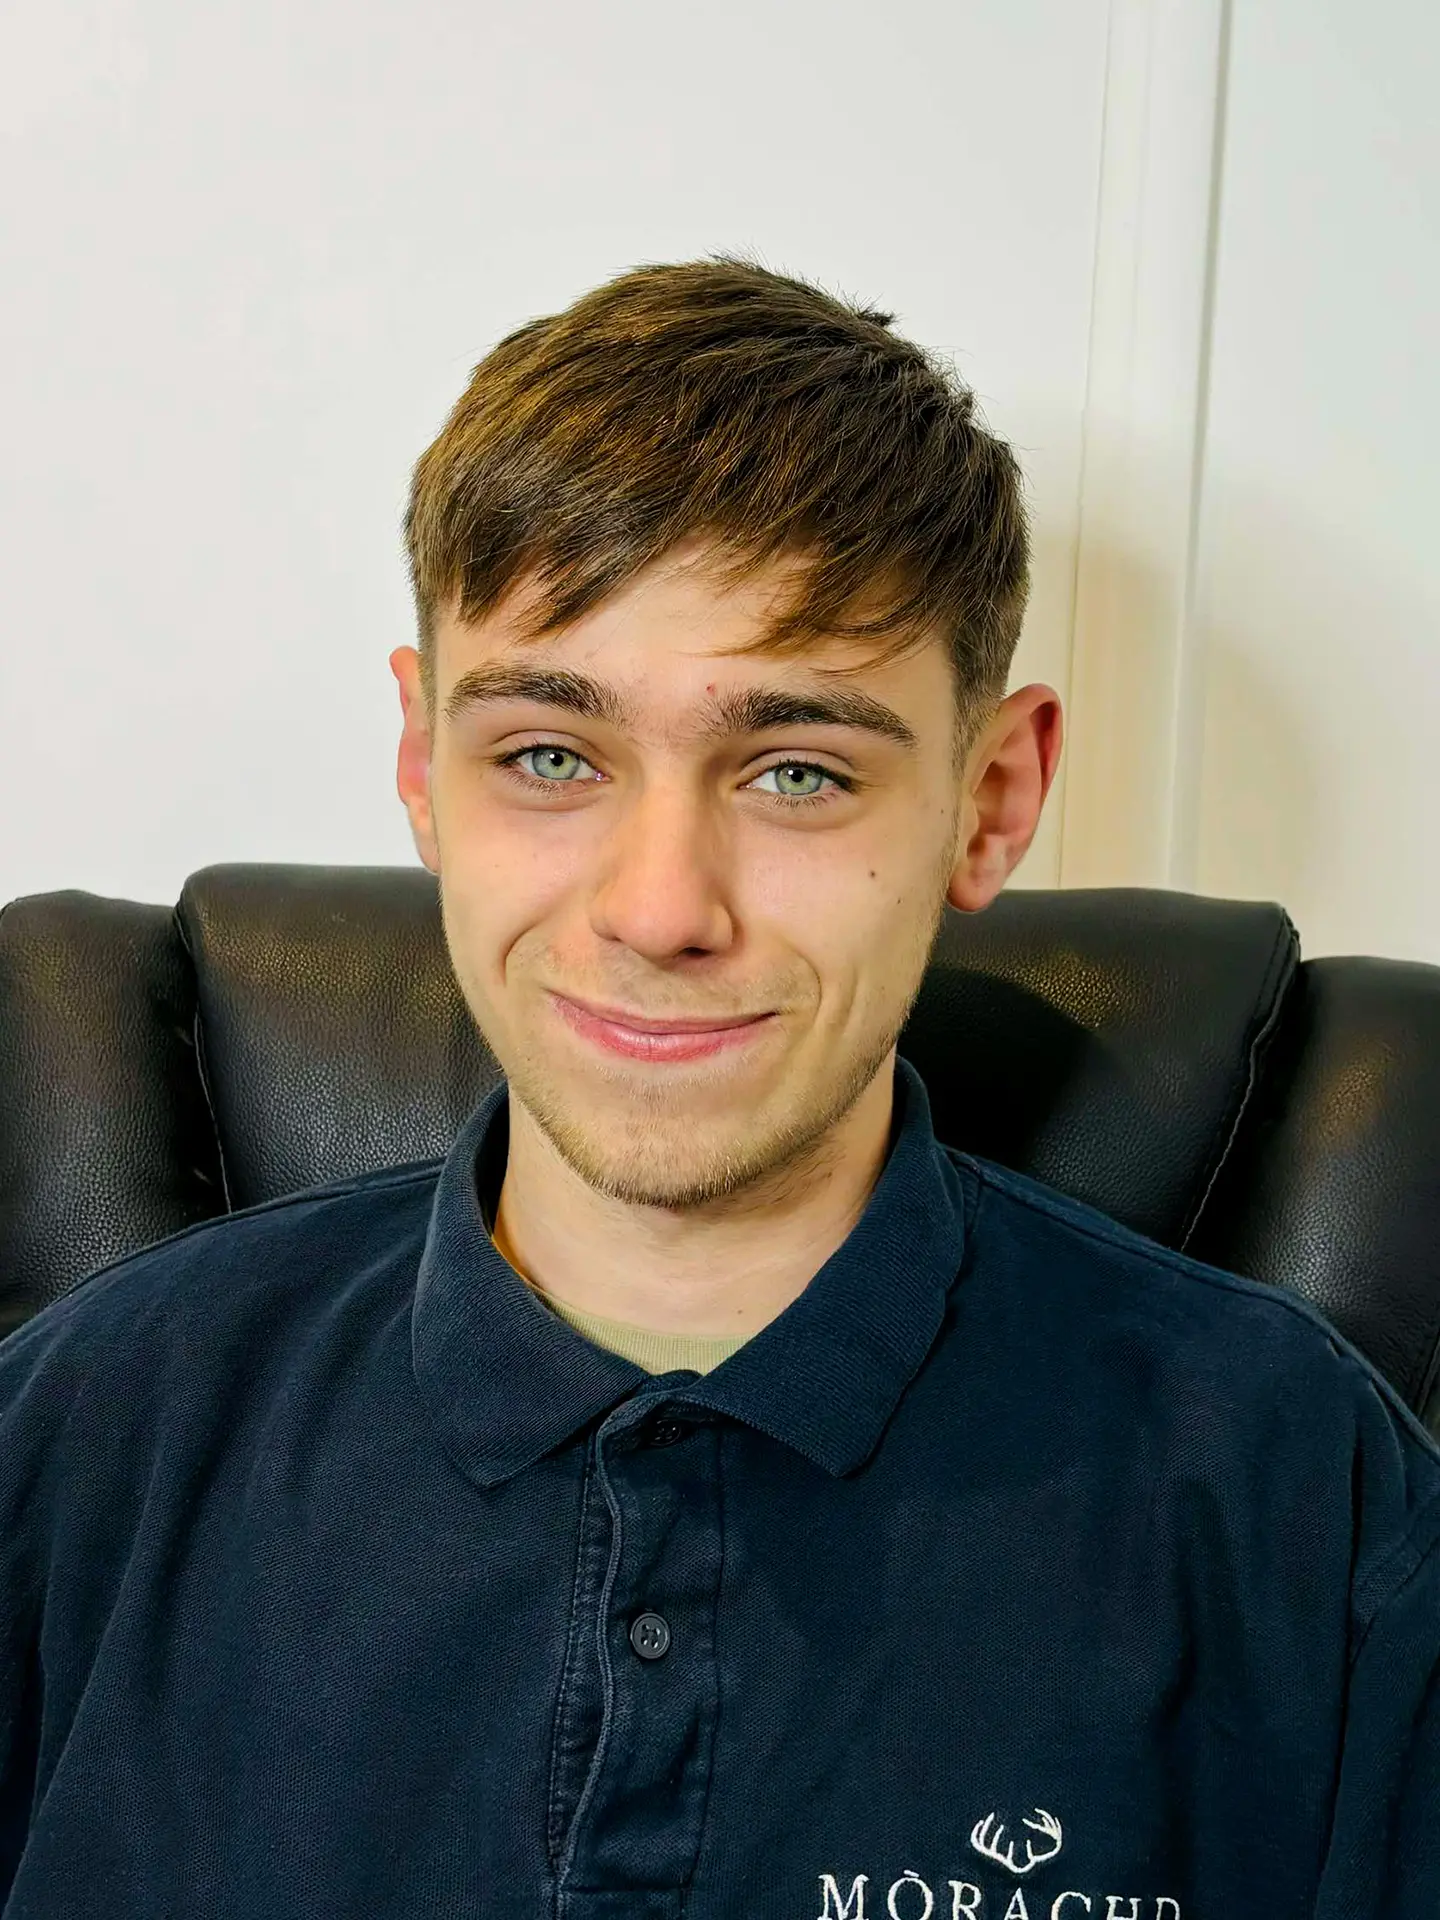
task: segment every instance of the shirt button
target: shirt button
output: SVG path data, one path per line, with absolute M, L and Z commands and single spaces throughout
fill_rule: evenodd
M 671 1642 L 671 1633 L 667 1621 L 655 1612 L 644 1612 L 636 1617 L 630 1626 L 629 1637 L 633 1648 L 643 1659 L 660 1659 L 667 1651 Z
M 675 1443 L 684 1437 L 687 1428 L 680 1422 L 672 1419 L 660 1419 L 650 1428 L 646 1438 L 648 1444 L 654 1446 L 663 1446 Z

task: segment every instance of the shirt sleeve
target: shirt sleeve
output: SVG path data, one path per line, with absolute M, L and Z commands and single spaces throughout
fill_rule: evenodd
M 1363 1630 L 1351 1667 L 1334 1816 L 1320 1880 L 1314 1920 L 1440 1920 L 1440 1542 L 1435 1543 L 1405 1572 Z

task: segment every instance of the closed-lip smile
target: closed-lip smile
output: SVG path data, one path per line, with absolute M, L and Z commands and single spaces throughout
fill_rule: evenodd
M 588 1002 L 571 995 L 556 994 L 556 998 L 564 1000 L 596 1018 L 640 1032 L 663 1033 L 690 1033 L 725 1030 L 752 1023 L 768 1016 L 764 1014 L 732 1016 L 668 1016 L 653 1018 Z

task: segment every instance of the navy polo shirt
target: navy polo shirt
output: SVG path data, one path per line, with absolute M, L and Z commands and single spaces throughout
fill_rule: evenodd
M 0 1343 L 0 1914 L 18 1920 L 959 1920 L 1435 1920 L 1440 1913 L 1440 1450 L 1370 1365 L 1303 1302 L 1172 1253 L 1041 1184 L 935 1142 L 923 1082 L 902 1059 L 889 1158 L 856 1228 L 789 1307 L 712 1372 L 651 1375 L 567 1327 L 494 1250 L 482 1207 L 503 1174 L 509 1111 L 503 1086 L 479 1103 L 445 1158 L 330 1184 L 197 1226 L 96 1273 Z

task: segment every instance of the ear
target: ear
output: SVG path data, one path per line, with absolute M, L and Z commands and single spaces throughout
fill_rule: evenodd
M 962 911 L 977 912 L 989 905 L 1030 846 L 1059 761 L 1063 737 L 1063 717 L 1058 693 L 1046 684 L 1033 683 L 1007 696 L 972 751 L 965 773 L 956 859 L 946 897 L 949 904 Z
M 406 809 L 414 842 L 423 864 L 437 876 L 440 871 L 439 849 L 435 834 L 430 789 L 432 746 L 421 683 L 419 654 L 414 647 L 398 647 L 389 657 L 389 665 L 399 685 L 403 722 L 397 762 L 397 792 Z

